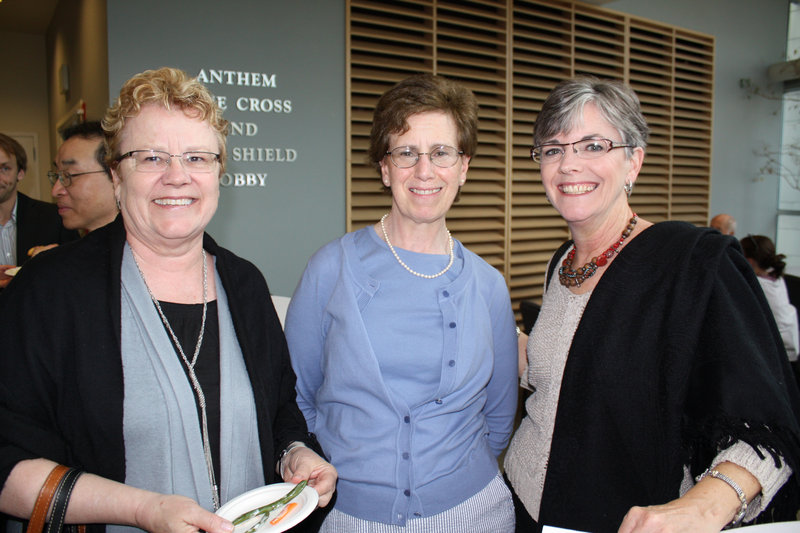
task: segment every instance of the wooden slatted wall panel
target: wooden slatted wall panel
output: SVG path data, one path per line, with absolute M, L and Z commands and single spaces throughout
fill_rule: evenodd
M 348 172 L 349 191 L 347 217 L 347 230 L 351 231 L 375 222 L 389 209 L 391 199 L 383 190 L 378 172 L 368 163 L 366 154 L 374 107 L 381 94 L 403 78 L 418 72 L 430 72 L 434 64 L 434 16 L 430 1 L 388 1 L 362 0 L 349 2 L 349 62 L 349 116 L 350 161 Z
M 642 217 L 653 222 L 668 220 L 672 184 L 670 179 L 672 164 L 672 119 L 674 40 L 672 28 L 654 24 L 640 23 L 631 25 L 629 40 L 629 62 L 628 81 L 639 97 L 641 105 L 651 131 L 643 167 L 637 180 L 630 202 L 634 210 Z
M 670 199 L 670 218 L 687 221 L 699 225 L 707 225 L 710 195 L 713 82 L 713 38 L 675 29 L 674 91 L 673 96 L 673 127 L 672 140 L 673 144 L 672 193 Z
M 456 79 L 474 91 L 480 104 L 479 150 L 471 165 L 461 198 L 448 215 L 448 225 L 455 236 L 505 274 L 516 310 L 521 299 L 540 300 L 546 264 L 555 248 L 569 236 L 566 225 L 545 198 L 536 166 L 529 158 L 533 125 L 543 100 L 558 81 L 581 73 L 624 80 L 638 92 L 651 132 L 645 163 L 631 198 L 632 207 L 642 216 L 655 222 L 674 218 L 704 225 L 708 217 L 713 81 L 714 38 L 569 0 L 380 1 L 352 0 L 348 3 L 349 99 L 348 231 L 373 223 L 387 210 L 391 199 L 382 192 L 376 171 L 364 162 L 372 111 L 379 95 L 397 81 L 415 72 L 432 72 Z
M 479 144 L 476 156 L 471 160 L 466 182 L 458 201 L 447 215 L 448 226 L 453 235 L 503 273 L 506 271 L 506 212 L 509 195 L 507 181 L 507 121 L 510 114 L 506 99 L 507 57 L 506 41 L 507 29 L 506 0 L 491 0 L 475 1 L 453 0 L 436 2 L 436 73 L 458 81 L 473 91 L 479 103 Z
M 513 116 L 512 205 L 509 290 L 517 310 L 519 300 L 527 298 L 540 299 L 546 265 L 553 252 L 569 235 L 566 225 L 553 207 L 547 202 L 539 176 L 538 167 L 530 158 L 533 126 L 540 108 L 548 94 L 558 82 L 571 76 L 573 71 L 574 30 L 572 2 L 545 1 L 514 2 L 513 25 Z

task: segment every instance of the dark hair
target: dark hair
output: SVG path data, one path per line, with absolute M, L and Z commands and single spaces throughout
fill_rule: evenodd
M 417 74 L 400 81 L 381 96 L 374 112 L 368 151 L 368 158 L 375 168 L 380 170 L 380 162 L 384 157 L 389 148 L 389 137 L 393 134 L 401 135 L 410 129 L 407 121 L 410 116 L 421 113 L 441 111 L 452 117 L 456 126 L 459 146 L 455 147 L 472 157 L 477 149 L 478 123 L 478 107 L 476 99 L 472 92 L 462 85 L 446 78 L 430 74 Z
M 0 149 L 7 153 L 7 155 L 15 157 L 18 169 L 24 172 L 27 168 L 27 156 L 25 151 L 21 144 L 13 138 L 7 135 L 0 133 Z
M 781 277 L 786 266 L 784 254 L 776 254 L 776 248 L 772 240 L 768 237 L 761 235 L 749 235 L 739 241 L 745 256 L 746 257 L 754 260 L 759 267 L 767 271 L 776 278 Z
M 534 124 L 533 145 L 537 146 L 559 134 L 571 130 L 582 121 L 584 105 L 591 103 L 595 105 L 602 115 L 620 134 L 622 143 L 642 148 L 646 147 L 649 131 L 646 121 L 642 113 L 638 96 L 628 85 L 616 80 L 605 80 L 590 76 L 582 76 L 563 81 L 556 86 L 544 102 Z M 633 148 L 625 148 L 629 158 L 633 152 Z
M 68 127 L 62 132 L 62 140 L 66 141 L 68 139 L 74 136 L 78 136 L 82 138 L 89 139 L 97 137 L 104 138 L 104 133 L 100 121 L 90 121 L 88 122 L 81 122 Z
M 101 141 L 95 153 L 95 158 L 110 179 L 111 179 L 111 174 L 106 162 L 106 153 L 105 136 L 100 121 L 89 121 L 70 126 L 62 132 L 62 140 L 65 141 L 73 137 L 76 137 L 88 140 L 97 139 Z

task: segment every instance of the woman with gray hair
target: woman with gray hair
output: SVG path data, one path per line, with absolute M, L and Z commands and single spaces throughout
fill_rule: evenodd
M 572 238 L 556 251 L 549 265 L 541 312 L 529 338 L 521 379 L 522 385 L 534 391 L 525 403 L 526 413 L 505 457 L 506 474 L 514 490 L 518 531 L 533 531 L 544 525 L 591 531 L 716 531 L 745 520 L 795 519 L 800 435 L 797 420 L 800 403 L 782 345 L 752 271 L 733 240 L 711 230 L 676 221 L 655 223 L 639 218 L 627 202 L 643 162 L 648 130 L 635 93 L 622 83 L 582 77 L 560 83 L 546 100 L 535 124 L 532 159 L 540 165 L 542 182 L 548 199 L 567 222 Z

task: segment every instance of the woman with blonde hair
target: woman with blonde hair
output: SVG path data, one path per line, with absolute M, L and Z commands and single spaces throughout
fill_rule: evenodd
M 204 231 L 218 207 L 220 174 L 224 170 L 226 123 L 207 88 L 178 69 L 164 68 L 138 74 L 126 82 L 103 122 L 120 217 L 74 244 L 59 247 L 28 266 L 0 298 L 0 342 L 4 350 L 0 365 L 0 511 L 22 519 L 30 517 L 38 492 L 49 472 L 60 463 L 79 473 L 66 512 L 66 523 L 88 523 L 93 530 L 200 531 L 230 533 L 234 525 L 214 513 L 227 500 L 280 478 L 296 483 L 304 479 L 319 492 L 322 506 L 332 497 L 336 471 L 313 448 L 315 444 L 295 401 L 294 382 L 287 347 L 263 277 L 255 266 L 216 244 Z

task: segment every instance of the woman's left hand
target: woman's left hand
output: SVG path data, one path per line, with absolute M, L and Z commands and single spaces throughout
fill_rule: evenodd
M 724 481 L 711 476 L 705 476 L 681 497 L 665 504 L 646 507 L 633 507 L 627 513 L 619 529 L 619 533 L 638 533 L 719 532 L 734 518 L 741 506 L 737 493 Z M 715 469 L 734 481 L 750 499 L 761 492 L 761 486 L 757 479 L 744 468 L 729 462 L 724 462 L 717 465 Z
M 310 448 L 300 446 L 290 450 L 283 459 L 283 478 L 284 482 L 298 483 L 303 480 L 308 480 L 308 485 L 314 488 L 319 493 L 319 506 L 323 507 L 328 504 L 334 492 L 338 473 L 334 467 Z
M 719 532 L 729 522 L 729 518 L 723 519 L 702 512 L 702 502 L 696 502 L 690 497 L 685 496 L 665 504 L 645 507 L 632 507 L 625 516 L 619 529 L 619 533 L 685 533 Z

